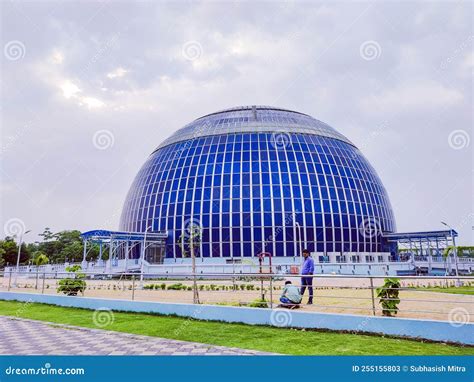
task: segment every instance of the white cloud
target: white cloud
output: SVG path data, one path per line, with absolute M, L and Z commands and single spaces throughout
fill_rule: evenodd
M 121 67 L 119 67 L 114 70 L 106 74 L 109 79 L 120 78 L 124 76 L 128 73 L 128 70 L 125 69 Z
M 54 51 L 51 57 L 51 61 L 55 64 L 59 65 L 63 63 L 64 59 L 64 56 L 62 52 L 58 51 Z
M 60 84 L 60 88 L 62 91 L 64 97 L 68 99 L 69 99 L 78 95 L 77 94 L 82 91 L 79 87 L 69 80 L 66 80 Z
M 106 105 L 105 104 L 103 101 L 102 101 L 96 98 L 90 97 L 79 97 L 79 103 L 80 105 L 83 104 L 89 108 L 90 109 L 100 108 Z
M 94 97 L 86 96 L 82 96 L 80 93 L 83 91 L 75 84 L 69 80 L 65 80 L 59 86 L 61 90 L 64 97 L 68 99 L 76 101 L 79 106 L 85 106 L 90 109 L 99 108 L 105 106 L 104 102 Z

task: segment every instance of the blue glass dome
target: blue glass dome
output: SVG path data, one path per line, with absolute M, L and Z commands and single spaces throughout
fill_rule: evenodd
M 375 171 L 357 148 L 344 136 L 328 125 L 305 114 L 283 109 L 263 106 L 250 106 L 229 109 L 203 116 L 175 132 L 151 154 L 138 173 L 126 197 L 119 228 L 128 231 L 167 231 L 166 258 L 179 258 L 183 256 L 179 242 L 191 225 L 201 227 L 199 255 L 204 258 L 252 257 L 264 251 L 278 257 L 291 257 L 299 254 L 301 246 L 320 253 L 375 252 L 386 252 L 381 233 L 395 231 L 395 220 L 386 191 Z

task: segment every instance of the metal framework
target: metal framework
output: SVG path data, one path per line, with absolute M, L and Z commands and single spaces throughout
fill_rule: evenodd
M 389 243 L 396 243 L 399 257 L 404 258 L 403 252 L 409 252 L 409 258 L 413 259 L 411 260 L 428 261 L 429 265 L 429 270 L 431 271 L 433 257 L 442 258 L 444 254 L 444 249 L 453 248 L 453 251 L 456 275 L 459 275 L 458 264 L 458 257 L 455 240 L 458 234 L 453 228 L 448 230 L 401 233 L 385 233 L 381 236 Z
M 125 259 L 127 264 L 129 259 L 135 258 L 131 255 L 134 253 L 140 253 L 140 263 L 143 264 L 143 259 L 146 259 L 146 249 L 150 247 L 160 248 L 164 250 L 166 241 L 168 236 L 167 232 L 129 232 L 119 231 L 97 230 L 93 230 L 80 234 L 84 243 L 83 254 L 83 263 L 87 263 L 87 255 L 92 247 L 90 244 L 99 244 L 99 255 L 98 262 L 102 264 L 102 258 L 104 247 L 109 249 L 109 258 L 113 263 L 119 258 Z
M 390 243 L 397 243 L 399 250 L 409 250 L 413 252 L 419 252 L 416 254 L 422 256 L 425 255 L 431 255 L 435 249 L 437 256 L 441 255 L 440 251 L 451 246 L 455 246 L 455 238 L 459 234 L 454 230 L 442 230 L 440 231 L 428 231 L 420 232 L 398 233 L 386 233 L 382 234 L 383 238 Z

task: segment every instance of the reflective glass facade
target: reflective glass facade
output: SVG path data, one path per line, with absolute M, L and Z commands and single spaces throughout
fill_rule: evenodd
M 383 245 L 380 241 L 380 231 L 395 232 L 395 221 L 387 194 L 377 174 L 360 152 L 349 140 L 327 125 L 309 116 L 290 111 L 265 107 L 243 107 L 212 114 L 201 118 L 179 130 L 153 152 L 138 173 L 127 196 L 121 218 L 120 229 L 130 231 L 163 231 L 169 232 L 166 257 L 182 257 L 177 240 L 191 223 L 201 226 L 200 257 L 230 257 L 255 256 L 264 250 L 276 256 L 298 256 L 298 236 L 301 231 L 303 245 L 314 252 L 383 252 Z M 376 232 L 367 234 L 366 225 L 376 226 Z

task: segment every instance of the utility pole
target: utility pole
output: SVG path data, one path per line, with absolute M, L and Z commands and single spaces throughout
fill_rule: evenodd
M 20 258 L 22 242 L 23 235 L 25 235 L 32 231 L 30 230 L 29 230 L 25 232 L 24 233 L 20 232 L 18 247 L 17 259 L 16 268 L 15 278 L 14 282 L 13 287 L 17 287 L 17 283 L 19 271 Z
M 144 268 L 145 255 L 146 247 L 146 237 L 148 230 L 152 228 L 152 226 L 148 226 L 150 227 L 147 227 L 144 233 L 144 237 L 143 242 L 141 254 L 141 261 L 140 280 L 140 289 L 143 289 Z
M 200 227 L 196 228 L 193 224 L 190 229 L 190 248 L 192 260 L 193 285 L 193 302 L 194 304 L 198 304 L 200 303 L 197 283 L 196 266 L 196 258 L 194 248 L 194 244 L 195 236 L 198 235 L 200 236 Z

